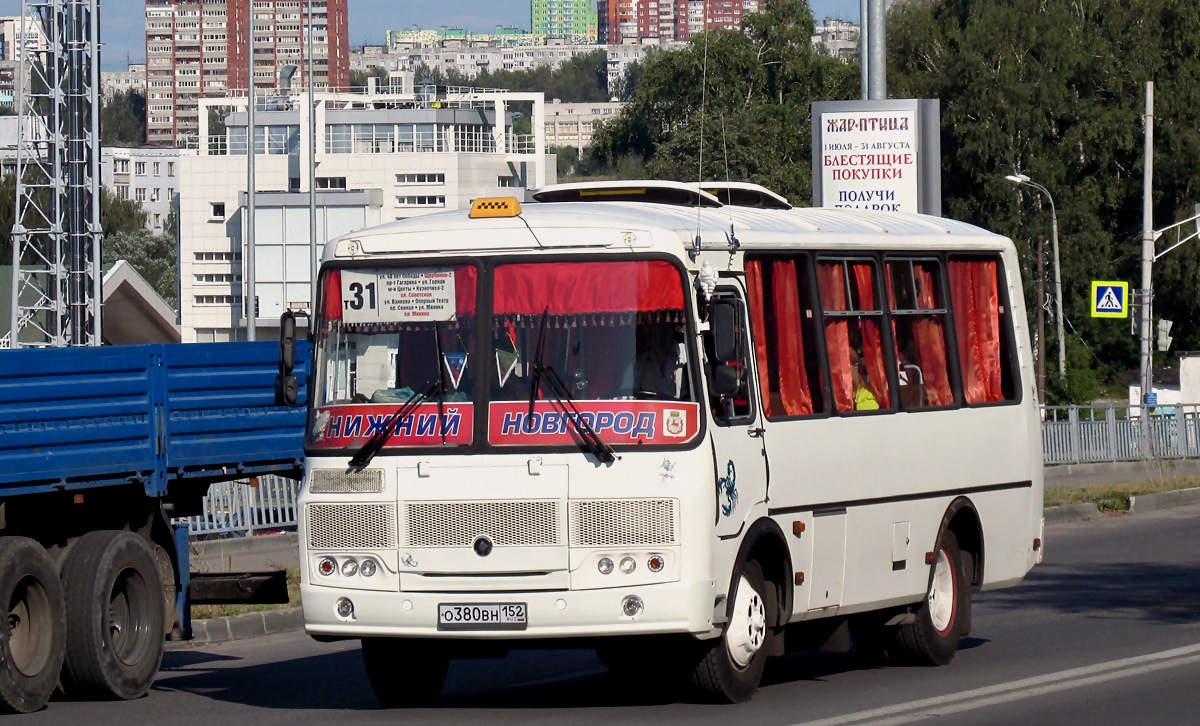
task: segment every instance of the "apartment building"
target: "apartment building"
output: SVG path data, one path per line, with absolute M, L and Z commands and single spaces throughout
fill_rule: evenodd
M 564 102 L 554 99 L 545 105 L 545 134 L 547 144 L 552 147 L 573 147 L 582 152 L 589 147 L 594 130 L 603 122 L 620 113 L 625 104 L 620 102 Z
M 310 128 L 302 94 L 267 98 L 255 115 L 255 200 L 253 298 L 243 263 L 249 255 L 244 223 L 248 202 L 246 98 L 202 100 L 202 134 L 197 155 L 182 158 L 179 190 L 181 330 L 185 342 L 246 340 L 251 308 L 258 340 L 277 335 L 279 315 L 286 309 L 309 310 L 312 249 L 310 241 L 309 191 L 315 187 L 317 253 L 329 239 L 366 226 L 445 210 L 466 209 L 477 196 L 524 196 L 524 190 L 555 182 L 555 157 L 546 153 L 543 94 L 444 88 L 432 95 L 385 91 L 367 94 L 317 93 L 316 129 Z M 523 137 L 512 132 L 515 108 L 532 116 L 534 133 Z M 224 126 L 208 135 L 209 108 Z M 309 175 L 309 155 L 315 147 L 315 175 Z
M 100 76 L 102 98 L 107 99 L 116 94 L 131 91 L 135 91 L 144 95 L 146 91 L 146 63 L 130 63 L 125 71 L 101 71 Z
M 247 93 L 253 67 L 253 84 L 260 94 L 280 87 L 288 65 L 298 69 L 290 83 L 297 88 L 305 83 L 309 35 L 313 41 L 314 89 L 345 89 L 349 81 L 347 0 L 228 0 L 146 0 L 147 142 L 153 145 L 183 146 L 199 134 L 199 101 L 204 98 Z
M 150 147 L 104 147 L 101 151 L 101 183 L 117 197 L 123 199 L 131 199 L 139 203 L 147 215 L 146 229 L 156 235 L 163 232 L 179 187 L 182 174 L 181 158 L 185 156 L 195 156 L 197 151 L 193 149 Z
M 595 44 L 598 39 L 598 23 L 597 8 L 594 0 L 531 0 L 531 18 L 532 32 L 550 38 L 557 38 L 575 44 Z
M 599 43 L 616 44 L 652 38 L 667 41 L 687 41 L 693 36 L 708 30 L 741 28 L 742 16 L 759 11 L 760 0 L 597 0 Z
M 48 49 L 48 40 L 41 23 L 32 17 L 24 18 L 17 16 L 0 16 L 0 108 L 15 110 L 18 93 L 16 86 L 20 77 L 19 66 L 26 54 L 40 52 Z

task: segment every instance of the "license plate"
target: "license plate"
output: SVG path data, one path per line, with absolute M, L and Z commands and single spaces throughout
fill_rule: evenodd
M 525 630 L 527 626 L 527 608 L 525 603 L 446 604 L 439 604 L 438 615 L 438 630 Z

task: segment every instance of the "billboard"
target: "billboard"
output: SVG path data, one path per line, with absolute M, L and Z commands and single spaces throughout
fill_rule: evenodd
M 876 101 L 819 102 L 812 105 L 814 206 L 932 214 L 940 216 L 940 140 L 938 136 L 939 103 L 935 100 L 899 99 Z

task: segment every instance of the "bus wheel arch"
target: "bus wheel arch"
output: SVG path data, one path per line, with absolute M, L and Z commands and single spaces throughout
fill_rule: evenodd
M 768 626 L 779 630 L 789 621 L 794 598 L 791 558 L 784 535 L 778 524 L 769 518 L 764 517 L 756 521 L 746 532 L 733 567 L 727 592 L 726 617 L 732 617 L 737 587 L 747 563 L 752 560 L 758 561 L 766 585 L 774 597 L 768 597 Z
M 954 533 L 964 560 L 964 567 L 968 581 L 974 591 L 983 584 L 984 562 L 984 540 L 981 522 L 976 508 L 969 498 L 961 495 L 949 505 L 939 528 L 939 540 L 942 532 L 949 530 Z

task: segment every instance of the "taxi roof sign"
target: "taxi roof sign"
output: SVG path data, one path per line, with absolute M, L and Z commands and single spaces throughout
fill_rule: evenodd
M 521 205 L 515 197 L 480 197 L 475 200 L 469 212 L 469 218 L 473 219 L 486 218 L 492 218 L 515 217 L 521 215 Z
M 1091 281 L 1091 316 L 1103 318 L 1129 318 L 1129 283 L 1121 281 Z

